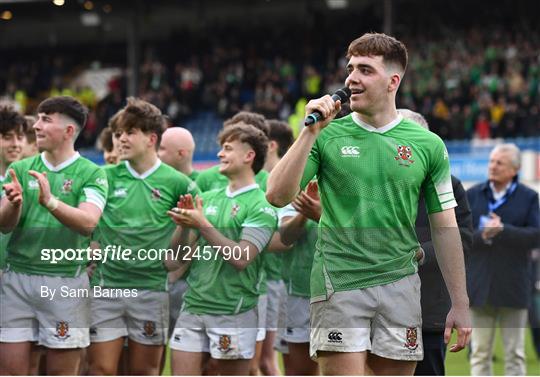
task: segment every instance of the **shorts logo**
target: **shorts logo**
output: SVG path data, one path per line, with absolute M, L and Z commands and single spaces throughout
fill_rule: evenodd
M 89 332 L 91 336 L 96 336 L 97 334 L 97 328 L 95 327 L 90 327 Z
M 240 209 L 239 205 L 235 203 L 235 205 L 234 203 L 231 209 L 231 212 L 230 216 L 233 217 L 235 217 L 238 213 Z
M 359 157 L 360 151 L 359 152 L 359 147 L 355 146 L 345 146 L 341 148 L 341 156 L 344 157 Z
M 221 335 L 219 339 L 219 345 L 218 350 L 223 353 L 226 353 L 230 351 L 231 349 L 231 336 L 229 335 Z
M 290 335 L 293 334 L 293 329 L 291 327 L 287 327 L 286 329 L 286 333 Z
M 56 334 L 53 336 L 60 340 L 65 340 L 71 336 L 68 334 L 69 330 L 69 324 L 64 321 L 60 321 L 56 323 Z
M 61 192 L 63 194 L 67 194 L 71 192 L 72 192 L 73 179 L 66 179 L 65 181 L 64 179 L 63 186 Z
M 342 340 L 342 333 L 338 331 L 331 331 L 328 335 L 328 342 L 331 343 L 343 343 Z
M 406 343 L 403 345 L 407 348 L 412 351 L 416 350 L 418 348 L 417 337 L 417 328 L 415 327 L 411 327 L 406 329 Z
M 143 330 L 144 330 L 142 334 L 144 337 L 149 338 L 155 337 L 157 335 L 156 330 L 156 325 L 154 321 L 145 321 L 144 323 Z
M 181 336 L 179 335 L 174 335 L 174 341 L 179 342 L 180 342 L 181 338 Z
M 397 156 L 393 157 L 397 162 L 398 160 L 400 165 L 409 167 L 415 161 L 411 159 L 412 157 L 412 151 L 411 147 L 402 145 L 397 145 Z
M 155 200 L 159 200 L 161 198 L 161 194 L 159 189 L 155 188 L 157 189 L 152 189 L 152 199 Z

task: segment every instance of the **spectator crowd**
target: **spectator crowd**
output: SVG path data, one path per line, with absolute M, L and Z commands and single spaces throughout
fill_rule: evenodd
M 315 40 L 306 45 L 291 38 L 284 38 L 285 31 L 269 33 L 216 30 L 208 40 L 188 35 L 178 35 L 185 42 L 181 52 L 169 53 L 173 44 L 154 44 L 145 48 L 140 66 L 138 96 L 154 104 L 169 116 L 173 124 L 181 124 L 200 111 L 212 111 L 224 119 L 243 109 L 258 112 L 268 117 L 286 120 L 297 111 L 299 100 L 314 98 L 344 85 L 346 59 L 339 54 L 340 47 L 321 48 L 321 52 L 314 52 Z M 398 106 L 415 110 L 425 115 L 433 131 L 445 139 L 479 139 L 540 136 L 540 36 L 522 30 L 509 33 L 501 30 L 473 29 L 466 31 L 448 33 L 445 37 L 432 37 L 428 34 L 403 38 L 409 47 L 410 61 L 407 74 L 397 99 Z M 94 110 L 80 145 L 92 145 L 109 118 L 124 105 L 127 92 L 127 77 L 125 73 L 108 83 L 109 94 L 98 102 L 89 88 L 69 88 L 69 78 L 89 62 L 76 60 L 72 55 L 57 55 L 38 61 L 27 60 L 7 65 L 0 77 L 0 93 L 18 103 L 23 112 L 33 98 L 37 100 L 51 94 L 73 94 Z

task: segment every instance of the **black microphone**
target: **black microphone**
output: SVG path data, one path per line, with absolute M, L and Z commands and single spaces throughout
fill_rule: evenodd
M 340 100 L 342 104 L 347 103 L 351 94 L 351 90 L 347 87 L 343 87 L 335 92 L 331 97 L 335 103 L 338 100 Z M 319 111 L 315 111 L 306 117 L 304 122 L 305 126 L 309 126 L 314 124 L 322 119 L 322 115 Z

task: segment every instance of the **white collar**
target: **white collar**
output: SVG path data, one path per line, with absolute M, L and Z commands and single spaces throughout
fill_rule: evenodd
M 130 161 L 125 160 L 125 164 L 127 169 L 133 176 L 134 177 L 138 179 L 145 179 L 153 173 L 160 167 L 161 163 L 162 163 L 160 159 L 158 158 L 156 162 L 151 168 L 144 172 L 144 173 L 140 174 L 133 169 L 129 162 Z
M 507 192 L 513 182 L 512 181 L 508 183 L 502 191 L 498 192 L 495 191 L 495 187 L 493 183 L 493 182 L 489 181 L 491 182 L 489 183 L 493 196 L 494 199 L 497 200 L 501 199 Z
M 55 166 L 50 163 L 45 157 L 45 152 L 41 152 L 41 159 L 44 164 L 49 170 L 53 172 L 57 172 L 65 168 L 75 162 L 80 156 L 79 152 L 75 152 L 75 154 L 74 155 L 63 162 Z
M 241 188 L 233 192 L 230 191 L 230 187 L 228 185 L 226 188 L 226 196 L 230 198 L 234 198 L 234 197 L 246 192 L 259 188 L 259 185 L 256 183 L 249 185 Z
M 362 121 L 359 116 L 356 112 L 352 112 L 352 118 L 355 123 L 362 128 L 369 132 L 384 133 L 390 130 L 399 124 L 403 119 L 402 115 L 398 114 L 397 118 L 388 124 L 382 127 L 377 128 Z

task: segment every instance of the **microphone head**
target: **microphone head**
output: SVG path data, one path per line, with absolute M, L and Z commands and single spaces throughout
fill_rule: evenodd
M 348 102 L 349 98 L 351 95 L 351 91 L 348 87 L 344 87 L 336 91 L 334 95 L 338 96 L 342 104 Z

